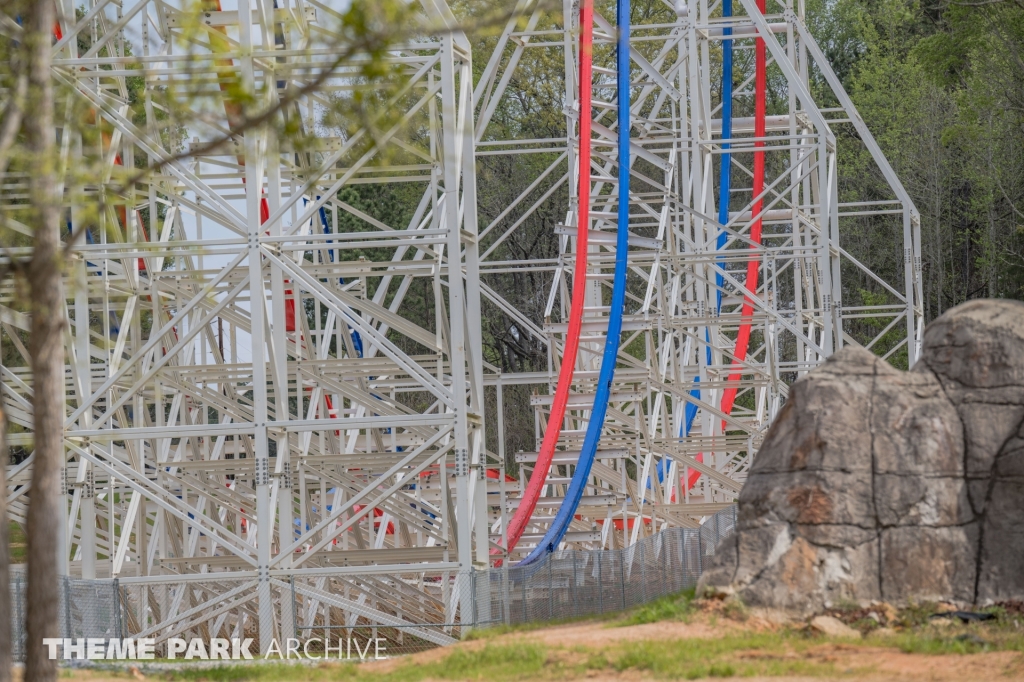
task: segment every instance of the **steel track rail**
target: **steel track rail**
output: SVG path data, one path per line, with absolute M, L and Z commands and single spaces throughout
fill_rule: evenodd
M 592 130 L 591 89 L 592 84 L 593 0 L 583 0 L 580 9 L 580 79 L 579 94 L 580 110 L 579 181 L 577 226 L 586 229 L 577 229 L 576 256 L 573 278 L 572 299 L 565 345 L 557 385 L 538 458 L 523 498 L 508 525 L 507 551 L 511 552 L 518 543 L 531 519 L 548 477 L 561 431 L 574 374 L 581 333 L 585 299 L 588 261 L 588 237 L 590 221 L 591 166 L 590 143 Z
M 630 200 L 630 63 L 631 58 L 629 45 L 630 23 L 630 0 L 617 0 L 617 25 L 618 153 L 618 208 L 614 278 L 607 333 L 596 392 L 580 456 L 563 502 L 543 538 L 519 565 L 529 565 L 558 547 L 566 533 L 583 496 L 601 437 L 613 382 L 621 334 L 626 291 L 627 258 L 628 252 Z M 589 135 L 581 138 L 581 158 L 589 143 Z M 574 288 L 574 307 L 578 296 L 583 299 L 583 290 Z M 568 387 L 560 382 L 558 389 L 568 395 Z M 581 65 L 589 62 L 589 54 L 585 59 L 581 54 Z M 589 90 L 589 79 L 581 82 L 581 93 L 586 81 Z M 582 239 L 587 230 L 577 230 Z M 585 101 L 589 110 L 589 99 L 581 97 L 581 102 Z M 593 30 L 587 21 L 584 30 Z M 585 204 L 581 195 L 581 207 Z M 589 195 L 589 176 L 587 190 Z

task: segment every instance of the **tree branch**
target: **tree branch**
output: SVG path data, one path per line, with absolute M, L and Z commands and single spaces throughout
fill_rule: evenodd
M 0 122 L 0 177 L 4 174 L 9 164 L 9 155 L 11 148 L 16 140 L 20 128 L 23 115 L 24 102 L 27 90 L 27 78 L 25 73 L 20 73 L 17 78 L 14 92 L 3 112 Z
M 1023 219 L 1024 219 L 1024 214 L 1019 210 L 1002 185 L 994 165 L 990 162 L 989 164 L 993 177 L 1003 196 L 1014 214 Z
M 319 91 L 328 80 L 335 75 L 337 69 L 360 53 L 372 52 L 381 45 L 392 43 L 420 34 L 439 35 L 451 34 L 457 31 L 476 30 L 503 24 L 523 14 L 514 9 L 481 20 L 468 28 L 466 24 L 455 28 L 440 27 L 420 27 L 416 29 L 397 32 L 390 30 L 374 32 L 351 44 L 318 73 L 316 77 L 301 87 L 287 90 L 278 102 L 253 116 L 246 116 L 230 126 L 229 131 L 220 137 L 185 151 L 165 157 L 131 175 L 119 185 L 110 188 L 115 193 L 123 192 L 152 173 L 173 163 L 214 151 L 229 143 L 238 136 L 272 121 L 277 115 L 309 94 Z M 554 5 L 553 0 L 541 0 L 536 9 L 548 4 Z

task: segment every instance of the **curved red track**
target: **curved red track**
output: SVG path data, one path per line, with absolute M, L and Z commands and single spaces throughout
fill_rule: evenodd
M 580 10 L 579 89 L 579 175 L 576 261 L 574 270 L 569 324 L 555 394 L 540 451 L 523 499 L 509 523 L 507 533 L 509 552 L 517 545 L 535 509 L 548 476 L 564 418 L 575 367 L 581 330 L 587 276 L 590 185 L 590 162 L 593 22 L 593 0 L 583 0 Z
M 751 213 L 756 219 L 752 222 L 749 235 L 754 247 L 761 245 L 762 229 L 762 221 L 758 214 L 762 211 L 763 201 L 759 196 L 764 190 L 764 165 L 763 139 L 766 133 L 766 46 L 762 37 L 755 40 L 755 139 L 755 146 L 753 172 L 753 186 L 752 195 L 755 199 L 751 208 Z M 737 336 L 734 352 L 733 370 L 728 377 L 728 382 L 738 381 L 742 374 L 738 367 L 746 359 L 751 331 L 751 320 L 753 313 L 753 302 L 745 296 L 741 312 L 741 323 Z M 759 258 L 748 259 L 745 287 L 751 292 L 756 293 L 759 279 Z M 731 414 L 738 388 L 725 388 L 720 407 L 727 414 Z M 766 0 L 757 0 L 758 9 L 763 14 L 766 9 Z M 723 432 L 725 427 L 723 420 Z
M 763 139 L 766 133 L 766 46 L 763 38 L 755 38 L 755 111 L 754 122 L 755 150 L 754 155 L 752 197 L 756 198 L 751 208 L 751 216 L 757 216 L 763 208 L 763 201 L 759 196 L 764 190 L 764 165 Z M 734 349 L 734 361 L 727 381 L 734 382 L 741 380 L 740 364 L 745 360 L 748 350 L 752 324 L 753 304 L 749 297 L 745 297 L 741 312 L 741 320 Z M 748 259 L 745 285 L 748 290 L 756 293 L 759 279 L 759 259 Z M 724 389 L 720 407 L 725 414 L 731 414 L 737 394 L 737 387 Z M 758 217 L 752 222 L 749 235 L 754 249 L 762 243 L 762 219 Z M 687 491 L 693 487 L 702 475 L 699 471 L 691 470 L 686 482 Z M 757 0 L 757 6 L 762 15 L 766 10 L 766 0 Z M 702 453 L 694 458 L 703 463 Z M 723 419 L 723 433 L 727 427 Z

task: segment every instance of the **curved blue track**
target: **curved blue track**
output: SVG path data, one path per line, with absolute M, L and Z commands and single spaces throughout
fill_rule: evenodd
M 360 334 L 349 326 L 349 329 L 353 344 L 359 358 L 363 358 L 363 347 Z M 331 234 L 329 223 L 325 208 L 321 205 L 319 209 L 319 215 L 321 220 L 323 233 L 327 235 Z M 335 261 L 334 250 L 328 250 L 331 263 Z M 344 279 L 339 276 L 339 284 L 344 285 Z M 334 240 L 328 240 L 328 243 L 332 243 Z M 319 200 L 320 196 L 316 198 Z
M 721 139 L 726 140 L 731 139 L 732 133 L 733 66 L 733 41 L 727 37 L 732 35 L 732 27 L 725 27 L 722 32 L 726 37 L 723 42 L 722 111 L 721 117 L 722 121 Z M 722 155 L 720 170 L 719 216 L 718 220 L 721 225 L 727 225 L 729 217 L 731 178 L 731 143 L 723 142 L 720 147 L 726 151 Z M 721 308 L 723 275 L 716 272 L 716 282 L 718 286 L 716 306 L 719 313 Z M 726 230 L 721 230 L 717 238 L 716 248 L 720 251 L 725 247 L 727 240 Z M 732 17 L 732 0 L 722 0 L 722 16 Z
M 566 534 L 585 490 L 602 432 L 613 380 L 621 334 L 624 307 L 627 269 L 630 166 L 630 63 L 629 46 L 630 24 L 630 0 L 617 0 L 617 24 L 618 30 L 617 51 L 618 163 L 619 174 L 618 209 L 614 278 L 608 328 L 594 402 L 580 456 L 565 498 L 543 539 L 519 565 L 529 565 L 557 548 Z

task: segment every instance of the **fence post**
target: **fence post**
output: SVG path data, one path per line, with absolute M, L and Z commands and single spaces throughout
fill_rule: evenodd
M 15 580 L 15 599 L 14 603 L 15 621 L 15 628 L 12 633 L 12 645 L 14 653 L 13 661 L 23 661 L 24 657 L 23 645 L 25 624 L 22 606 L 22 592 L 21 577 L 18 573 Z
M 620 575 L 621 579 L 620 581 L 622 601 L 622 609 L 626 610 L 626 597 L 625 584 L 626 580 L 625 571 L 625 562 L 626 550 L 619 550 L 620 564 Z
M 62 578 L 64 583 L 63 587 L 65 607 L 65 626 L 68 638 L 73 638 L 73 633 L 71 629 L 71 617 L 70 594 L 70 579 L 67 575 Z
M 472 611 L 471 615 L 472 619 L 470 626 L 475 627 L 478 623 L 477 589 L 476 587 L 477 575 L 477 571 L 471 568 L 469 585 L 471 592 L 471 605 Z
M 115 631 L 120 638 L 124 639 L 123 620 L 121 610 L 121 603 L 119 585 L 119 579 L 115 577 L 112 584 L 113 589 L 114 605 Z
M 603 613 L 603 574 L 602 568 L 603 560 L 603 553 L 596 553 L 595 557 L 598 569 L 598 587 L 599 613 Z
M 648 599 L 646 577 L 645 555 L 644 546 L 644 540 L 639 543 L 640 547 L 640 558 L 642 582 L 642 591 L 643 603 L 647 603 Z
M 573 616 L 578 617 L 579 615 L 579 608 L 577 592 L 578 588 L 577 561 L 577 552 L 573 549 L 572 554 L 573 575 L 572 584 Z
M 294 638 L 299 639 L 298 612 L 297 598 L 295 586 L 295 577 L 294 573 L 290 577 L 291 603 L 292 617 L 292 622 L 294 630 Z
M 549 579 L 549 588 L 548 592 L 549 600 L 549 621 L 553 619 L 553 563 L 552 554 L 548 553 Z
M 526 575 L 525 571 L 520 571 L 521 575 L 522 593 L 523 615 L 522 623 L 527 623 L 527 607 L 526 584 L 527 575 Z
M 508 566 L 509 560 L 506 554 L 506 560 L 504 561 L 502 570 L 503 574 L 503 589 L 502 589 L 504 609 L 504 616 L 503 620 L 506 625 L 511 625 L 511 610 L 509 586 L 509 573 Z
M 703 559 L 702 536 L 702 531 L 701 533 L 702 526 L 699 526 L 697 530 L 698 548 L 698 555 L 697 576 L 698 581 L 703 572 Z
M 662 562 L 662 581 L 668 593 L 675 592 L 674 583 L 669 583 L 669 546 L 670 544 L 668 531 L 663 537 L 661 546 Z M 666 529 L 669 531 L 674 529 Z

